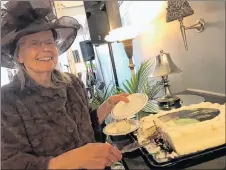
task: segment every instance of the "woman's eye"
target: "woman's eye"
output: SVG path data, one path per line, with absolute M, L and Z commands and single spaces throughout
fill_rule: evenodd
M 51 40 L 47 41 L 47 44 L 53 44 L 53 42 L 54 41 Z
M 38 45 L 38 42 L 34 41 L 30 44 L 33 45 Z

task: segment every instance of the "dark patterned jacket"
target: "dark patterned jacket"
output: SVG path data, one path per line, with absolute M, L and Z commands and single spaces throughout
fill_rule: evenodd
M 17 77 L 9 84 L 2 87 L 1 92 L 1 147 L 2 151 L 1 159 L 2 169 L 47 169 L 49 159 L 68 151 L 84 145 L 91 142 L 95 142 L 95 134 L 100 133 L 100 128 L 98 124 L 97 116 L 95 111 L 91 113 L 89 109 L 89 105 L 87 95 L 83 83 L 76 76 L 69 74 L 72 80 L 72 84 L 68 85 L 60 82 L 56 88 L 45 88 L 39 85 L 26 74 L 25 76 L 26 80 L 25 86 L 22 91 Z

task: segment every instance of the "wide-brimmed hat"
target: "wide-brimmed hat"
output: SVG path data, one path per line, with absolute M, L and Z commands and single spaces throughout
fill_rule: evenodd
M 56 36 L 56 43 L 59 51 L 59 55 L 65 52 L 71 46 L 77 35 L 77 31 L 80 29 L 80 25 L 77 20 L 72 17 L 64 16 L 58 19 L 55 14 L 56 14 L 53 1 L 48 0 L 42 1 L 10 1 L 5 4 L 5 8 L 1 8 L 1 67 L 14 68 L 16 65 L 16 61 L 14 57 L 14 53 L 16 48 L 17 41 L 22 37 L 26 35 L 44 31 L 51 30 L 55 30 Z

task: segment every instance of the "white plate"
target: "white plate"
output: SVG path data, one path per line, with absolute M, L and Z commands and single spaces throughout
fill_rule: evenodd
M 128 134 L 135 131 L 139 128 L 139 121 L 137 120 L 127 119 L 129 120 L 122 120 L 108 124 L 103 130 L 103 132 L 107 135 L 115 136 L 124 135 Z
M 121 101 L 115 106 L 112 112 L 112 117 L 117 120 L 124 119 L 134 116 L 137 113 L 144 108 L 148 100 L 148 96 L 146 94 L 136 93 L 134 94 L 132 94 L 127 97 L 129 101 L 128 103 Z

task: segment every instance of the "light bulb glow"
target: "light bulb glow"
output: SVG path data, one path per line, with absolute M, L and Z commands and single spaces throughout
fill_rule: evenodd
M 129 20 L 132 20 L 131 25 L 125 26 L 118 28 L 115 29 L 109 32 L 109 33 L 105 38 L 106 41 L 111 42 L 121 41 L 131 39 L 133 39 L 140 34 L 150 29 L 150 22 L 158 16 L 163 9 L 165 2 L 163 1 L 150 1 L 144 2 L 146 1 L 140 2 L 136 1 L 131 3 L 132 4 L 129 9 Z

